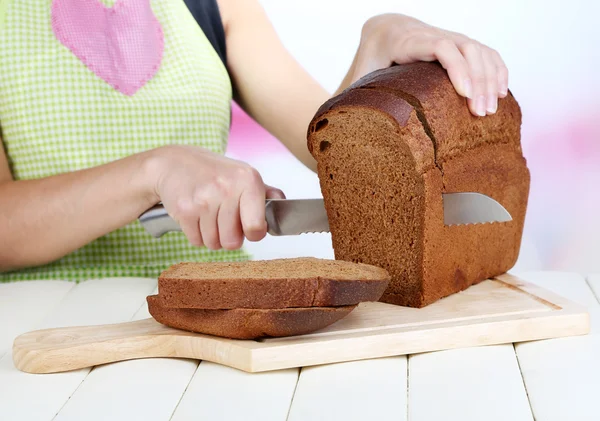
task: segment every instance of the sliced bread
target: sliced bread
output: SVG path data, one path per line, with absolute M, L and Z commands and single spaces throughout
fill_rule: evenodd
M 174 265 L 163 272 L 158 279 L 158 297 L 161 307 L 209 309 L 271 309 L 317 307 L 332 307 L 353 305 L 366 301 L 378 301 L 387 287 L 390 277 L 386 270 L 375 266 L 334 260 L 304 257 L 280 259 L 237 262 L 185 262 Z
M 306 334 L 326 327 L 347 316 L 356 306 L 324 307 L 277 309 L 242 309 L 214 310 L 183 308 L 170 308 L 162 306 L 157 295 L 147 296 L 148 309 L 153 318 L 160 323 L 173 328 L 204 334 L 234 339 L 255 339 L 263 337 L 280 337 Z

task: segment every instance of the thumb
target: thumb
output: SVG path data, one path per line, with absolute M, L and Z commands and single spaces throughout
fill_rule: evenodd
M 356 57 L 356 63 L 354 71 L 351 77 L 351 83 L 353 84 L 363 77 L 377 70 L 389 67 L 394 63 L 389 57 L 389 55 L 383 54 L 370 46 L 365 46 L 358 51 Z
M 265 184 L 266 194 L 266 198 L 269 199 L 286 199 L 286 197 L 283 191 L 279 189 Z

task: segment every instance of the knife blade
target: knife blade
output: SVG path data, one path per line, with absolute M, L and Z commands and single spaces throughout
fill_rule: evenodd
M 500 222 L 507 222 L 512 221 L 512 216 L 500 203 L 485 194 L 470 192 L 463 192 L 459 193 L 443 193 L 444 207 L 444 224 L 449 226 L 456 225 L 482 224 Z
M 321 233 L 329 231 L 328 219 L 324 206 L 323 199 L 267 199 L 265 203 L 265 213 L 269 234 L 273 236 L 292 235 L 298 235 L 304 233 Z M 162 204 L 158 204 L 143 213 L 138 219 L 140 223 L 149 234 L 156 238 L 160 238 L 166 233 L 174 231 L 181 231 L 181 227 L 168 213 Z
M 508 211 L 497 201 L 486 195 L 474 192 L 462 192 L 458 193 L 443 193 L 444 224 L 449 226 L 460 225 L 506 222 L 511 221 L 512 217 Z
M 305 233 L 320 233 L 329 232 L 328 219 L 324 205 L 323 199 L 270 199 L 265 201 L 265 212 L 268 229 L 268 233 L 273 236 L 298 235 Z M 505 222 L 512 220 L 510 213 L 499 203 L 490 197 L 480 193 L 469 192 L 443 193 L 444 219 L 445 225 L 460 225 L 484 223 Z M 143 213 L 138 219 L 140 223 L 148 233 L 157 238 L 171 231 L 181 231 L 180 227 L 175 220 L 170 217 L 161 203 Z

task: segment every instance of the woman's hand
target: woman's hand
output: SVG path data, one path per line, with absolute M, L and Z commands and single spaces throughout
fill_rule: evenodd
M 241 248 L 245 237 L 251 241 L 258 241 L 265 237 L 267 230 L 265 215 L 265 199 L 285 198 L 283 192 L 265 184 L 257 171 L 249 165 L 211 152 L 200 147 L 186 146 L 168 146 L 154 150 L 153 171 L 156 175 L 154 190 L 157 201 L 161 201 L 170 216 L 178 222 L 189 241 L 196 246 L 205 246 L 214 250 L 223 248 L 231 250 Z
M 508 91 L 508 70 L 500 55 L 493 49 L 463 35 L 431 26 L 411 17 L 398 14 L 382 14 L 369 19 L 363 27 L 360 45 L 353 64 L 342 87 L 346 87 L 368 73 L 378 69 L 388 67 L 394 63 L 401 64 L 419 61 L 438 61 L 447 71 L 450 79 L 457 92 L 468 99 L 469 108 L 474 115 L 482 116 L 495 113 L 497 108 L 497 99 L 505 97 Z

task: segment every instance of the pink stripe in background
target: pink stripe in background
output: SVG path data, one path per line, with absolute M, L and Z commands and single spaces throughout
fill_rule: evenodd
M 267 131 L 258 124 L 234 102 L 232 105 L 232 122 L 228 146 L 228 153 L 237 156 L 241 156 L 248 160 L 259 156 L 289 154 L 289 151 L 275 138 Z
M 597 116 L 582 109 L 580 113 L 574 113 L 567 119 L 552 124 L 523 131 L 524 151 L 532 177 L 527 219 L 526 230 L 535 242 L 545 268 L 557 270 L 572 270 L 587 272 L 595 270 L 600 260 L 599 237 L 600 221 L 597 216 L 600 209 L 600 123 Z

